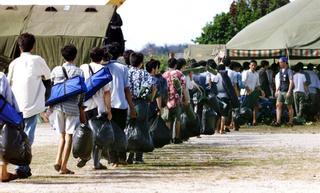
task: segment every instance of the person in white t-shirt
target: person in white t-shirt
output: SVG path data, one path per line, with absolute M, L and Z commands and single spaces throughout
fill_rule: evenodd
M 256 101 L 256 99 L 254 99 L 251 97 L 249 96 L 254 96 L 251 94 L 257 90 L 259 90 L 261 92 L 261 96 L 263 96 L 264 98 L 265 94 L 263 90 L 262 90 L 260 86 L 259 75 L 257 71 L 256 70 L 257 66 L 257 62 L 254 60 L 253 59 L 250 63 L 249 70 L 247 70 L 243 77 L 243 81 L 245 86 L 245 95 L 247 95 L 247 102 L 248 103 L 255 102 L 251 101 L 248 101 L 248 100 L 252 100 Z M 256 116 L 258 112 L 258 106 L 256 103 L 254 104 L 250 104 L 250 106 L 253 106 L 253 119 L 252 124 L 253 126 L 257 124 Z
M 130 118 L 137 118 L 137 113 L 135 109 L 129 87 L 128 74 L 128 69 L 125 65 L 118 62 L 117 59 L 121 56 L 122 52 L 121 47 L 118 43 L 113 43 L 104 48 L 103 63 L 104 67 L 109 69 L 112 75 L 113 79 L 110 85 L 111 99 L 111 110 L 113 118 L 112 119 L 119 127 L 120 129 L 124 130 L 126 126 L 127 116 L 129 110 Z M 126 159 L 126 152 L 110 151 L 109 153 L 110 157 L 110 161 L 113 165 L 113 167 L 117 167 L 120 164 L 127 164 Z
M 50 70 L 43 58 L 37 55 L 32 55 L 31 53 L 34 47 L 35 43 L 35 39 L 34 35 L 28 33 L 24 33 L 19 36 L 17 41 L 20 49 L 21 55 L 10 63 L 9 68 L 8 79 L 12 88 L 12 90 L 16 98 L 19 108 L 23 114 L 25 126 L 24 130 L 28 137 L 31 146 L 34 140 L 35 130 L 37 122 L 37 115 L 45 110 L 45 87 L 42 80 L 46 80 L 50 79 Z M 15 170 L 20 178 L 27 178 L 32 175 L 31 170 L 29 166 L 20 166 Z
M 295 107 L 297 118 L 302 118 L 302 111 L 308 89 L 307 81 L 306 76 L 302 73 L 301 73 L 303 66 L 297 65 L 293 67 L 293 69 L 295 73 L 293 76 L 293 81 L 294 87 L 293 92 Z
M 96 94 L 86 101 L 84 103 L 85 109 L 85 113 L 87 121 L 97 116 L 102 114 L 106 114 L 108 119 L 110 120 L 112 119 L 111 106 L 111 102 L 110 83 L 105 86 L 96 92 Z M 92 76 L 91 69 L 95 73 L 105 67 L 101 63 L 104 52 L 103 49 L 96 47 L 91 50 L 90 53 L 91 63 L 82 65 L 79 67 L 83 70 L 85 81 Z M 102 149 L 95 144 L 93 150 L 93 154 L 94 170 L 100 170 L 107 169 L 107 167 L 103 165 L 100 161 L 101 157 Z M 77 165 L 80 168 L 84 166 L 87 160 L 80 160 Z

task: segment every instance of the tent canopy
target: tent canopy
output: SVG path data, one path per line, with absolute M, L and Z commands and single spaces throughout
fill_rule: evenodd
M 203 60 L 214 59 L 222 54 L 224 55 L 225 49 L 225 45 L 219 44 L 210 44 L 206 45 L 202 44 L 198 44 L 194 45 L 188 45 L 188 46 L 184 51 L 184 58 L 192 59 L 196 59 L 198 61 Z
M 60 52 L 61 47 L 70 43 L 74 44 L 78 49 L 78 55 L 76 60 L 77 64 L 88 62 L 89 54 L 90 49 L 97 46 L 102 46 L 104 41 L 109 24 L 116 8 L 117 7 L 109 3 L 108 5 L 98 6 L 89 6 L 69 5 L 65 6 L 61 5 L 49 6 L 44 5 L 26 6 L 0 6 L 0 20 L 1 24 L 0 33 L 0 58 L 13 59 L 17 54 L 16 38 L 22 33 L 27 32 L 34 34 L 36 37 L 36 44 L 34 49 L 34 53 L 42 56 L 51 68 L 62 63 L 63 61 Z
M 272 12 L 249 25 L 241 31 L 227 43 L 227 53 L 232 59 L 253 58 L 272 58 L 287 55 L 294 59 L 311 58 L 320 58 L 320 0 L 296 0 Z

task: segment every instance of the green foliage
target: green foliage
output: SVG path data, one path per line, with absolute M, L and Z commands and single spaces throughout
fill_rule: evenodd
M 195 43 L 204 44 L 225 44 L 234 36 L 244 28 L 251 23 L 255 21 L 276 9 L 281 7 L 286 4 L 290 2 L 290 0 L 236 0 L 231 4 L 229 13 L 224 13 L 218 14 L 214 17 L 213 21 L 207 24 L 203 29 L 202 35 L 194 40 Z

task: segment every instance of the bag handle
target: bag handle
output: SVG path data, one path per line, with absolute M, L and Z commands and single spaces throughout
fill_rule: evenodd
M 68 80 L 69 79 L 66 69 L 62 66 L 63 73 L 66 79 Z
M 89 70 L 89 75 L 91 73 L 92 76 L 94 73 L 94 72 L 91 66 L 89 65 L 91 64 L 88 64 Z

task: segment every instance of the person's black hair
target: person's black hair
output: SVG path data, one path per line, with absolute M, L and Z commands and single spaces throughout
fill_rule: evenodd
M 207 59 L 207 66 L 212 67 L 210 68 L 216 69 L 217 68 L 217 64 L 216 63 L 213 59 L 209 59 L 208 61 Z
M 20 49 L 24 52 L 29 52 L 33 49 L 35 42 L 35 36 L 33 34 L 29 33 L 24 33 L 20 35 L 17 40 L 18 45 Z
M 307 65 L 307 70 L 312 71 L 314 70 L 314 64 L 310 63 Z
M 199 63 L 195 62 L 191 64 L 191 68 L 196 68 L 200 66 Z
M 265 60 L 262 60 L 260 64 L 261 66 L 261 67 L 265 68 L 265 67 L 269 66 L 269 62 Z
M 231 64 L 231 59 L 228 57 L 224 57 L 223 60 L 223 64 L 227 67 L 229 67 Z
M 319 63 L 316 67 L 316 70 L 319 71 L 320 71 L 320 65 Z
M 257 61 L 252 59 L 250 62 L 251 63 L 249 64 L 254 63 L 257 65 Z
M 202 60 L 198 62 L 199 66 L 201 66 L 205 67 L 207 64 L 207 62 L 203 60 Z
M 71 62 L 75 60 L 73 59 L 75 59 L 77 54 L 77 50 L 75 46 L 73 44 L 69 44 L 67 45 L 62 48 L 61 49 L 61 53 L 63 57 L 67 62 Z
M 141 53 L 133 52 L 132 54 L 131 52 L 130 59 L 130 64 L 134 67 L 138 67 L 142 64 L 144 59 L 144 55 Z
M 98 47 L 96 47 L 91 50 L 89 56 L 90 54 L 90 58 L 93 62 L 97 63 L 100 63 L 102 60 L 104 54 L 104 50 Z
M 117 42 L 114 42 L 106 46 L 107 53 L 108 52 L 111 56 L 111 60 L 117 60 L 123 53 L 122 54 L 122 49 L 121 45 Z
M 301 62 L 298 62 L 296 65 L 299 71 L 302 70 L 303 70 L 304 66 L 305 65 Z
M 248 62 L 244 62 L 242 66 L 243 66 L 243 70 L 248 70 L 249 68 L 250 63 Z
M 241 64 L 237 62 L 233 61 L 232 60 L 230 67 L 231 70 L 235 70 L 237 68 L 241 68 Z
M 135 51 L 131 50 L 126 50 L 123 54 L 124 59 L 127 66 L 128 65 L 129 67 L 130 63 L 130 55 Z
M 291 70 L 295 72 L 299 72 L 300 71 L 300 67 L 299 64 L 297 64 L 293 66 L 292 65 Z
M 157 60 L 152 59 L 146 63 L 146 68 L 147 72 L 151 73 L 153 68 L 154 69 L 161 67 L 160 66 L 160 62 Z
M 177 64 L 177 60 L 174 58 L 170 58 L 168 61 L 168 67 L 171 68 L 176 68 Z
M 176 69 L 179 70 L 181 70 L 183 67 L 184 66 L 187 64 L 186 60 L 183 58 L 179 58 L 177 61 L 177 65 Z
M 226 68 L 227 67 L 223 64 L 221 64 L 217 66 L 217 70 L 220 71 L 224 71 Z

